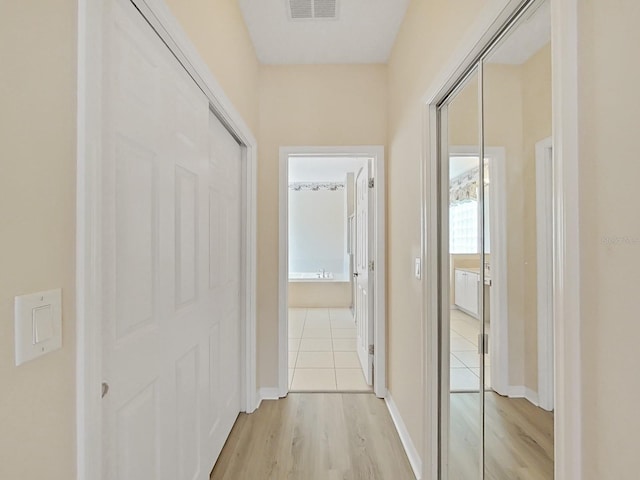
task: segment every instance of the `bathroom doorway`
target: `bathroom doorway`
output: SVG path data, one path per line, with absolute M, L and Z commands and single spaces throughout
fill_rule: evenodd
M 281 148 L 280 195 L 280 365 L 279 397 L 291 391 L 334 392 L 372 392 L 384 397 L 384 268 L 384 232 L 383 153 L 381 147 L 345 148 L 325 148 Z

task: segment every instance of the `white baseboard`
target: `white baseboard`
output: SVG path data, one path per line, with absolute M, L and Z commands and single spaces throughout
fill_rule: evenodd
M 388 391 L 385 400 L 386 404 L 400 438 L 402 444 L 408 457 L 411 466 L 415 476 L 416 480 L 421 480 L 422 476 L 422 460 L 411 438 L 404 422 L 396 405 Z
M 513 386 L 513 385 L 508 388 L 508 397 L 513 398 L 525 398 L 535 406 L 539 406 L 539 398 L 537 392 L 523 385 Z
M 539 406 L 540 402 L 539 401 L 539 397 L 537 392 L 527 387 L 526 389 L 525 396 L 526 399 L 536 406 Z
M 526 387 L 522 385 L 510 385 L 508 388 L 507 393 L 508 397 L 513 398 L 525 398 L 526 392 Z
M 275 387 L 263 387 L 258 390 L 257 398 L 258 400 L 257 404 L 256 409 L 259 408 L 263 400 L 276 400 L 280 398 L 279 392 L 279 388 Z

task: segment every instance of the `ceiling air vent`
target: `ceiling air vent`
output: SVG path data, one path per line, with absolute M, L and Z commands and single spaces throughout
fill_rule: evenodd
M 337 0 L 288 0 L 290 15 L 291 19 L 295 20 L 312 19 L 333 19 L 337 18 Z
M 314 0 L 314 18 L 328 18 L 332 19 L 336 18 L 337 14 L 336 4 L 338 0 Z

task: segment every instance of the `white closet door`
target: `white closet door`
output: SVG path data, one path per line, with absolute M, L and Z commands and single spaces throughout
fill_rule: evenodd
M 208 100 L 135 8 L 127 0 L 113 0 L 105 38 L 105 82 L 102 181 L 103 237 L 101 241 L 103 255 L 102 288 L 103 310 L 103 378 L 110 390 L 103 400 L 103 480 L 206 480 L 239 410 L 240 238 L 240 149 L 223 127 L 210 117 Z
M 209 170 L 207 194 L 208 213 L 208 254 L 207 285 L 209 293 L 210 311 L 215 312 L 215 319 L 209 332 L 210 392 L 209 402 L 213 405 L 207 431 L 207 437 L 211 458 L 215 461 L 225 442 L 240 409 L 240 340 L 242 259 L 241 254 L 242 237 L 241 154 L 240 146 L 215 116 L 211 112 L 209 126 Z

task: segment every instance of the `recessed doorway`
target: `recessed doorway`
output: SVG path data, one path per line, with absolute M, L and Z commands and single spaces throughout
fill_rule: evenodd
M 384 376 L 384 236 L 383 151 L 381 147 L 281 148 L 280 195 L 280 382 L 280 397 L 291 391 L 336 392 L 374 392 L 382 398 L 386 390 Z

